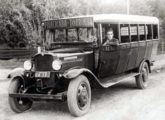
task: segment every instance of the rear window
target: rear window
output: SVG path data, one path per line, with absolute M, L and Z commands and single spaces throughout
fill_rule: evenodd
M 147 24 L 146 26 L 147 26 L 146 32 L 147 38 L 147 40 L 151 40 L 152 38 L 152 28 L 151 24 Z
M 153 25 L 153 39 L 158 39 L 158 25 Z

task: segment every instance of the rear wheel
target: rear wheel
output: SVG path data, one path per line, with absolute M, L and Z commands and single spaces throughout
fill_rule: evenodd
M 70 111 L 72 115 L 77 116 L 81 116 L 85 114 L 89 111 L 91 102 L 91 89 L 90 84 L 88 80 L 84 75 L 81 75 L 76 78 L 72 80 L 71 81 L 69 84 L 67 95 L 67 100 L 69 111 Z
M 136 76 L 136 82 L 137 86 L 139 89 L 143 89 L 147 88 L 149 81 L 148 76 L 149 72 L 149 68 L 147 63 L 145 62 L 144 62 L 139 72 L 140 72 L 140 75 Z
M 12 97 L 9 95 L 8 98 L 9 104 L 11 108 L 14 112 L 20 113 L 25 111 L 31 108 L 32 104 L 32 101 L 30 99 L 26 98 L 22 98 Z M 21 79 L 15 78 L 17 79 L 12 80 L 9 87 L 9 94 L 15 93 L 22 93 L 23 89 L 23 85 L 20 80 Z

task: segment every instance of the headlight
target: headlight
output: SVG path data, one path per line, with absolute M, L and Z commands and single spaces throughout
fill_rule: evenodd
M 52 68 L 55 70 L 60 70 L 62 65 L 62 62 L 59 60 L 54 60 L 52 64 Z
M 24 69 L 27 70 L 31 70 L 32 68 L 32 62 L 29 60 L 28 60 L 24 62 Z

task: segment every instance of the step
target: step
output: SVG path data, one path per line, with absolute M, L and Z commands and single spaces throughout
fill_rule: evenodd
M 103 82 L 101 82 L 102 86 L 106 88 L 116 84 L 122 81 L 128 80 L 129 77 L 134 77 L 140 74 L 138 73 L 123 73 L 125 74 L 118 75 L 111 77 L 106 78 L 104 79 L 99 80 Z

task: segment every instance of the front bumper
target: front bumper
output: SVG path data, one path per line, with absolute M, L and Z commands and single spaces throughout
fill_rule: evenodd
M 53 95 L 51 94 L 28 94 L 24 93 L 26 94 L 20 93 L 10 93 L 9 96 L 11 97 L 24 98 L 28 98 L 34 100 L 55 100 L 62 101 L 66 100 L 67 93 L 65 92 L 61 92 L 63 93 L 58 93 Z

